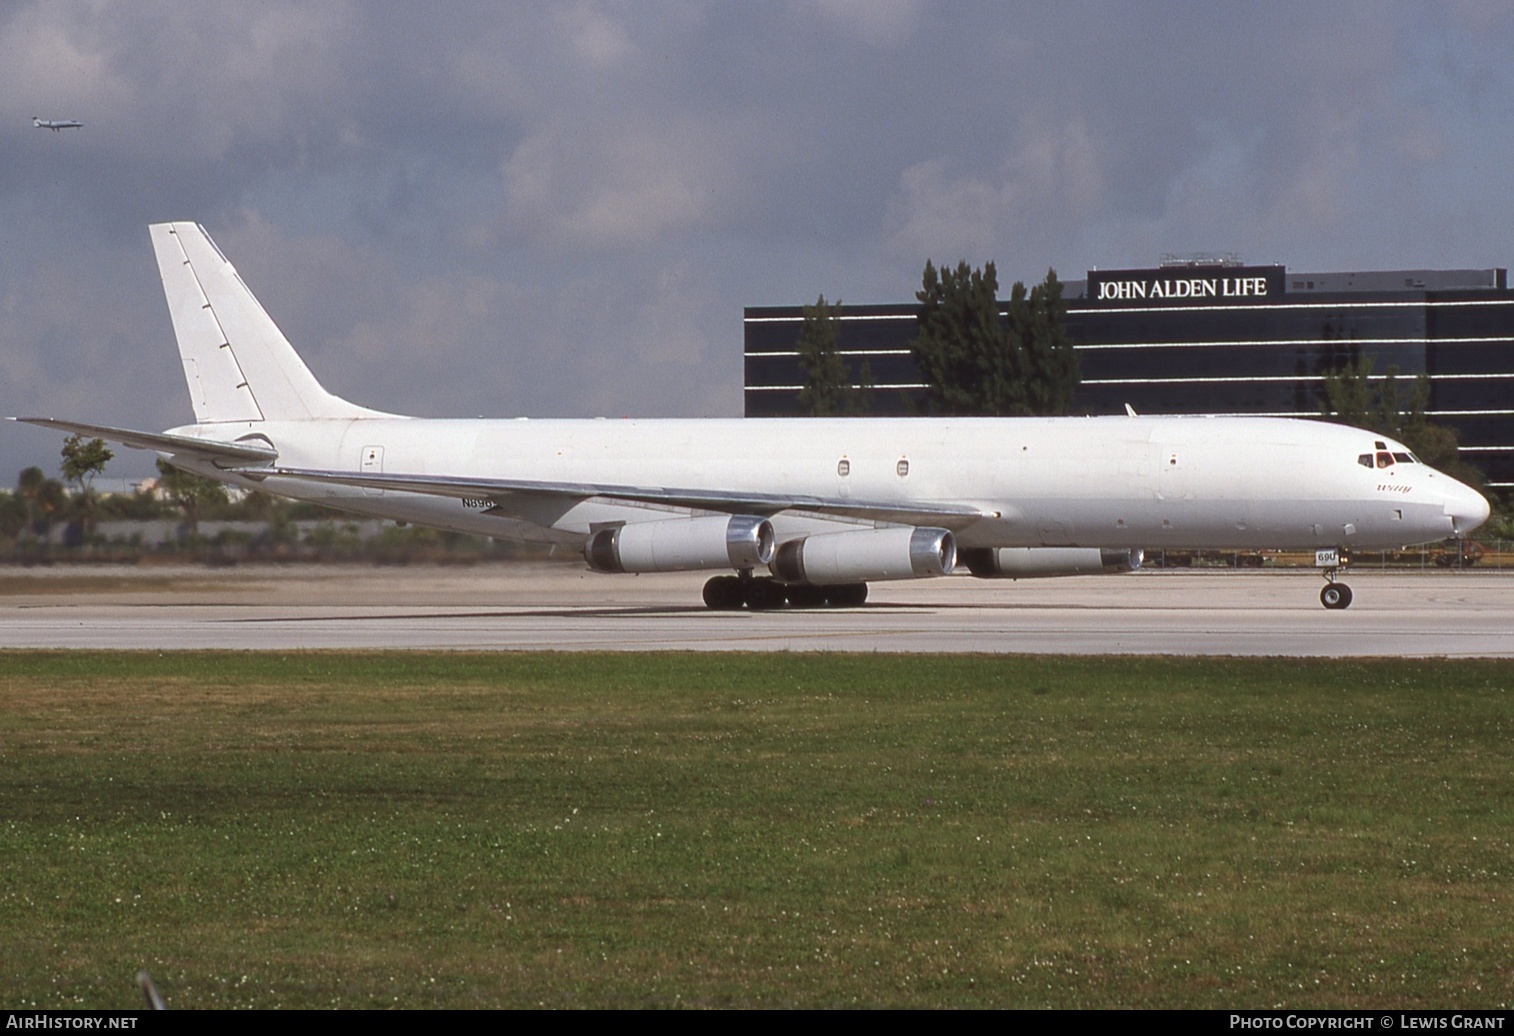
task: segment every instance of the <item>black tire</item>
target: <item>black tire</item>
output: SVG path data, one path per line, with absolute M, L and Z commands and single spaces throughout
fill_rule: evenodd
M 1322 588 L 1320 596 L 1321 602 L 1327 610 L 1342 610 L 1350 606 L 1353 598 L 1352 591 L 1345 583 L 1331 583 Z
M 829 606 L 834 607 L 859 607 L 865 603 L 868 593 L 868 585 L 864 582 L 851 584 L 839 584 L 826 587 L 826 599 Z
M 746 603 L 749 609 L 756 611 L 770 610 L 781 607 L 786 603 L 787 595 L 785 586 L 768 576 L 751 580 L 748 586 Z
M 814 608 L 826 606 L 827 601 L 827 593 L 825 587 L 808 584 L 793 584 L 787 586 L 787 599 L 790 605 L 796 608 Z
M 717 576 L 707 580 L 703 590 L 703 601 L 709 609 L 722 611 L 739 610 L 745 603 L 746 594 L 740 579 L 734 576 Z

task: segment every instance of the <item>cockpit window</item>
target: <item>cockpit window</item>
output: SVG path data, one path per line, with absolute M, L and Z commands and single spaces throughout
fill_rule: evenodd
M 1415 458 L 1409 452 L 1398 452 L 1394 451 L 1393 456 L 1394 460 L 1399 463 L 1416 463 Z
M 1389 467 L 1394 464 L 1394 458 L 1392 453 L 1385 451 L 1376 452 L 1376 467 L 1380 469 Z
M 1373 455 L 1369 453 L 1358 455 L 1357 461 L 1360 465 L 1370 469 L 1374 467 Z

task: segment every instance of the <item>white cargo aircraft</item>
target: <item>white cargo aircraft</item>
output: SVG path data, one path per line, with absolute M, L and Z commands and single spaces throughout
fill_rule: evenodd
M 33 115 L 33 127 L 49 129 L 55 132 L 71 128 L 82 128 L 82 122 L 75 120 L 44 120 Z
M 1150 417 L 917 419 L 513 420 L 418 419 L 370 410 L 325 391 L 201 227 L 171 222 L 150 229 L 197 421 L 159 434 L 43 418 L 25 420 L 160 453 L 174 465 L 230 484 L 439 529 L 570 546 L 602 572 L 725 571 L 707 582 L 703 600 L 713 609 L 862 604 L 870 581 L 946 575 L 960 558 L 977 577 L 1051 575 L 1139 565 L 1141 549 L 1314 549 L 1327 581 L 1320 598 L 1327 608 L 1348 607 L 1352 593 L 1335 575 L 1343 552 L 1461 537 L 1487 519 L 1490 505 L 1474 490 L 1418 461 L 1404 445 L 1372 432 L 1317 421 L 1262 418 Z

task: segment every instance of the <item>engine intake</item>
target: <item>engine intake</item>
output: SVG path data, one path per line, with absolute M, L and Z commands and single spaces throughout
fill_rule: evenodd
M 590 567 L 598 571 L 619 573 L 660 572 L 717 569 L 751 569 L 768 563 L 773 558 L 775 539 L 771 522 L 761 517 L 738 515 L 659 520 L 601 529 L 593 533 L 585 543 L 584 556 Z
M 947 529 L 922 527 L 918 528 L 897 528 L 820 534 L 785 542 L 778 547 L 770 568 L 778 579 L 787 583 L 834 584 L 930 577 L 950 574 L 955 566 L 956 548 L 954 535 Z
M 1090 548 L 1037 547 L 1033 548 L 966 548 L 961 551 L 961 559 L 973 576 L 981 578 L 1031 578 L 1135 571 L 1141 567 L 1144 551 Z

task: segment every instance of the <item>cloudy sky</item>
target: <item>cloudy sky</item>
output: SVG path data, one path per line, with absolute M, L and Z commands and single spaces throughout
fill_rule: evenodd
M 191 419 L 145 225 L 169 219 L 203 223 L 328 388 L 366 405 L 429 416 L 729 416 L 741 413 L 741 308 L 839 298 L 849 302 L 908 302 L 925 259 L 998 263 L 1002 281 L 1153 263 L 1162 252 L 1228 251 L 1297 270 L 1514 266 L 1514 6 L 1501 2 L 1039 3 L 864 0 L 499 2 L 7 0 L 0 1 L 0 414 L 41 414 L 159 430 Z M 0 426 L 0 484 L 28 463 L 56 467 L 59 435 Z M 30 117 L 82 119 L 84 129 L 53 133 L 31 127 Z M 151 462 L 125 450 L 110 475 L 145 475 Z

